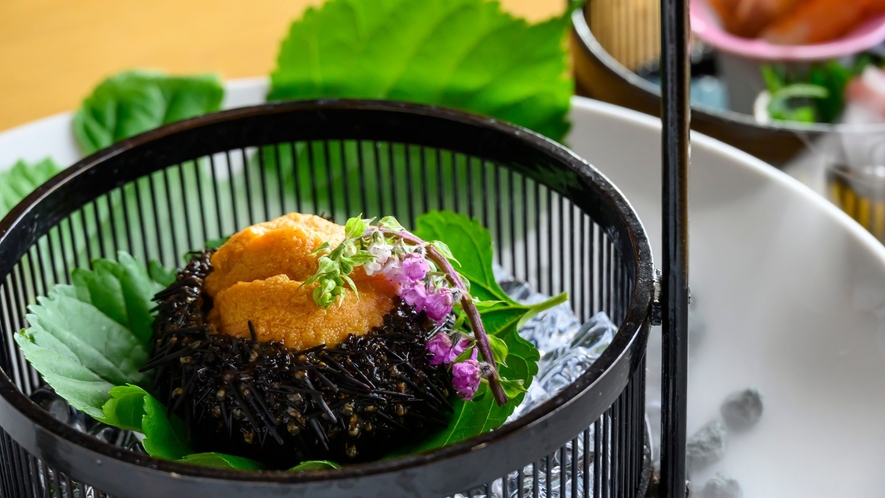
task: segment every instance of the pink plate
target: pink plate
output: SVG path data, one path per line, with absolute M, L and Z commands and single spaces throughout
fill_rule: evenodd
M 708 5 L 706 0 L 690 0 L 690 18 L 692 31 L 700 39 L 719 50 L 752 59 L 761 60 L 796 61 L 810 61 L 840 58 L 864 51 L 885 41 L 885 14 L 873 17 L 842 38 L 830 42 L 812 45 L 793 46 L 775 45 L 760 39 L 749 39 L 732 35 L 722 28 L 719 18 Z

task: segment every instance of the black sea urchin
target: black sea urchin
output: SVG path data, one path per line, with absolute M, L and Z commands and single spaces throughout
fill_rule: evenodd
M 213 303 L 202 291 L 203 281 L 212 270 L 209 251 L 193 253 L 191 259 L 171 286 L 157 295 L 158 311 L 154 326 L 154 350 L 146 369 L 156 368 L 156 390 L 162 402 L 185 420 L 193 446 L 199 451 L 217 451 L 256 459 L 276 468 L 287 468 L 303 460 L 326 459 L 341 462 L 373 460 L 445 426 L 452 411 L 448 399 L 451 387 L 444 369 L 429 365 L 425 345 L 433 324 L 411 307 L 399 301 L 380 326 L 361 336 L 352 335 L 335 347 L 320 346 L 296 352 L 279 343 L 244 339 L 211 332 L 205 318 Z

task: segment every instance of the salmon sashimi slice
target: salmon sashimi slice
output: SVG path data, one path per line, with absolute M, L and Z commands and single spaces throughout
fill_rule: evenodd
M 768 25 L 784 16 L 801 4 L 805 0 L 737 0 L 733 10 L 733 21 L 727 23 L 725 27 L 737 35 L 755 39 Z M 734 0 L 721 0 L 725 1 L 736 1 Z M 729 25 L 734 26 L 729 29 Z
M 788 15 L 775 22 L 762 32 L 762 38 L 774 44 L 785 45 L 801 45 L 827 42 L 838 38 L 846 34 L 859 24 L 868 18 L 874 10 L 873 0 L 808 0 L 800 5 Z

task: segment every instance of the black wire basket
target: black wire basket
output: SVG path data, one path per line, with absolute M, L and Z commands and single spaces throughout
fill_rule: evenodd
M 649 481 L 650 465 L 645 410 L 645 354 L 655 284 L 650 249 L 641 223 L 623 195 L 593 167 L 563 147 L 532 132 L 489 119 L 443 109 L 391 102 L 328 100 L 265 105 L 222 112 L 170 125 L 125 141 L 81 161 L 44 184 L 0 222 L 0 409 L 0 488 L 3 497 L 298 496 L 536 496 L 602 497 L 643 496 Z M 357 214 L 393 215 L 409 227 L 420 213 L 444 208 L 476 217 L 493 235 L 496 262 L 543 294 L 568 291 L 573 311 L 583 321 L 604 310 L 619 327 L 613 342 L 579 379 L 541 406 L 494 431 L 431 452 L 330 470 L 299 473 L 229 471 L 156 459 L 103 442 L 62 423 L 28 398 L 43 382 L 23 358 L 11 337 L 26 325 L 26 308 L 55 283 L 67 283 L 73 267 L 89 267 L 91 259 L 125 251 L 146 262 L 155 259 L 169 266 L 180 264 L 181 254 L 248 225 L 294 211 L 323 214 L 339 222 Z

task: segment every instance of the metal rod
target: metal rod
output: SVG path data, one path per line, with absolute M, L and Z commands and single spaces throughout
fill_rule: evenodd
M 689 293 L 688 280 L 688 171 L 690 148 L 689 122 L 690 118 L 689 89 L 690 78 L 688 44 L 689 23 L 688 18 L 688 0 L 661 0 L 661 57 L 662 79 L 663 247 L 662 314 L 663 318 L 661 456 L 660 498 L 684 498 L 686 493 L 686 468 L 685 464 L 688 356 L 687 322 Z

